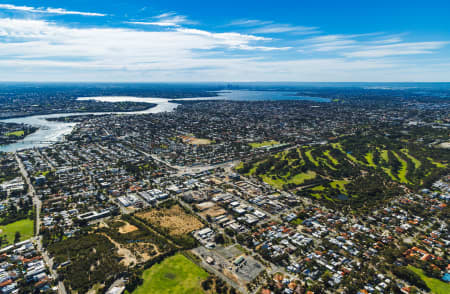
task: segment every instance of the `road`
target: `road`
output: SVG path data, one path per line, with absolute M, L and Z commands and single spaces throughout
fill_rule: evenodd
M 31 197 L 32 195 L 33 202 L 35 206 L 36 219 L 35 222 L 36 229 L 35 230 L 35 235 L 38 236 L 40 232 L 40 218 L 41 204 L 42 204 L 38 196 L 37 195 L 33 185 L 32 184 L 29 176 L 22 161 L 19 156 L 15 152 L 15 157 L 20 169 L 21 174 L 28 186 L 28 193 Z
M 35 191 L 34 187 L 22 161 L 16 152 L 15 154 L 15 158 L 19 166 L 20 171 L 28 186 L 28 194 L 32 196 L 33 201 L 35 208 L 36 219 L 35 220 L 35 238 L 37 245 L 37 249 L 42 255 L 45 262 L 48 266 L 51 275 L 54 280 L 57 280 L 58 276 L 56 272 L 53 269 L 53 264 L 52 260 L 48 255 L 47 251 L 42 247 L 42 241 L 40 235 L 39 237 L 40 231 L 40 215 L 42 203 Z M 65 287 L 63 282 L 58 282 L 58 294 L 67 294 Z

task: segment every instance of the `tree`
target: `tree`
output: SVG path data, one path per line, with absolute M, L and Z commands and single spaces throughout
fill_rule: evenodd
M 21 233 L 18 231 L 16 232 L 15 233 L 14 243 L 16 243 L 20 242 L 21 237 Z
M 232 237 L 236 234 L 235 231 L 227 227 L 226 229 L 225 227 L 225 232 L 228 236 Z
M 218 244 L 223 244 L 225 243 L 225 239 L 223 235 L 224 234 L 217 234 L 215 237 L 215 242 Z

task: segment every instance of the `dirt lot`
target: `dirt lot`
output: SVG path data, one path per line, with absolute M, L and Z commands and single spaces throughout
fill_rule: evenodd
M 211 140 L 207 139 L 202 139 L 194 137 L 188 136 L 181 136 L 183 143 L 194 145 L 208 145 L 212 143 Z
M 226 213 L 226 210 L 217 206 L 215 206 L 200 213 L 200 215 L 201 215 L 206 218 L 206 215 L 210 215 L 211 217 L 215 217 Z
M 197 230 L 203 227 L 203 224 L 195 217 L 186 213 L 179 205 L 175 205 L 170 208 L 159 209 L 153 209 L 149 211 L 138 213 L 135 215 L 138 217 L 144 219 L 153 225 L 158 226 L 164 229 L 168 230 L 169 235 L 175 236 L 187 234 L 195 230 Z
M 132 225 L 127 222 L 127 223 L 118 229 L 119 233 L 124 234 L 132 232 L 138 230 L 138 228 L 136 226 Z

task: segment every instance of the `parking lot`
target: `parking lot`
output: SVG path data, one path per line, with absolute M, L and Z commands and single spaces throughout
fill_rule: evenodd
M 201 259 L 220 272 L 227 273 L 227 277 L 238 282 L 242 285 L 245 285 L 253 280 L 264 270 L 264 266 L 262 265 L 252 257 L 246 254 L 235 245 L 227 247 L 219 247 L 212 249 L 208 249 L 204 247 L 200 247 L 193 250 Z

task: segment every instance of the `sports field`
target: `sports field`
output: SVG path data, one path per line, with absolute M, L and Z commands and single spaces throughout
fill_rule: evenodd
M 25 240 L 28 239 L 33 236 L 33 221 L 29 219 L 24 219 L 4 226 L 0 226 L 1 233 L 0 234 L 1 236 L 6 235 L 8 241 L 8 245 L 13 243 L 14 241 L 16 231 L 20 232 L 21 236 L 21 240 Z
M 154 265 L 143 273 L 144 283 L 135 290 L 132 294 L 146 294 L 150 293 L 169 294 L 175 293 L 194 294 L 204 294 L 200 283 L 208 277 L 208 273 L 181 254 L 177 254 L 166 259 L 159 264 Z

